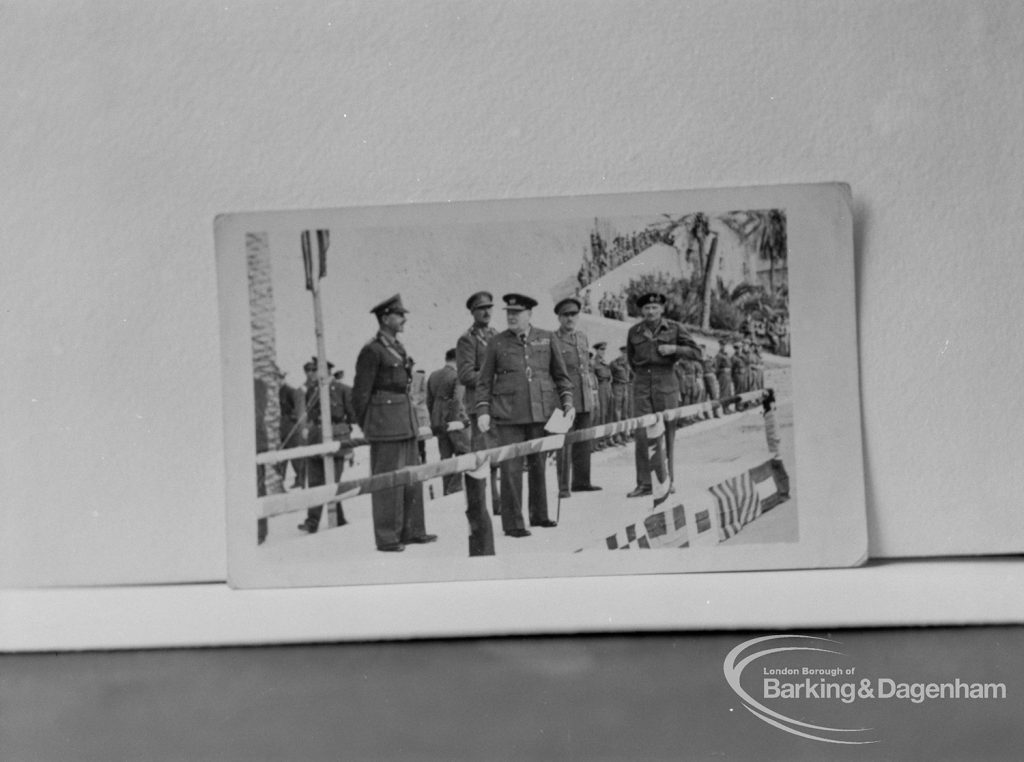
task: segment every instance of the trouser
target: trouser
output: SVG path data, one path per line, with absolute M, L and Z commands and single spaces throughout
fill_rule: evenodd
M 592 422 L 592 425 L 602 425 L 613 421 L 612 400 L 612 393 L 610 381 L 603 383 L 599 383 L 598 389 L 599 393 L 599 409 L 598 414 Z M 609 436 L 597 441 L 602 447 L 608 444 L 610 440 Z
M 646 489 L 651 489 L 652 485 L 651 474 L 651 468 L 648 452 L 648 440 L 646 434 L 646 427 L 641 426 L 637 430 L 637 435 L 635 441 L 635 465 L 637 477 L 637 486 Z M 676 421 L 665 422 L 665 458 L 670 479 L 674 482 L 674 438 L 676 426 Z
M 501 516 L 503 532 L 525 529 L 522 510 L 522 498 L 524 457 L 517 457 L 501 462 Z M 529 519 L 532 526 L 548 520 L 545 467 L 546 453 L 535 453 L 525 457 L 528 474 L 529 504 Z M 543 423 L 525 424 L 500 424 L 496 426 L 499 445 L 503 446 L 540 438 L 545 435 Z
M 438 426 L 433 429 L 436 438 L 441 459 L 446 459 L 456 455 L 462 455 L 470 452 L 469 432 L 465 430 L 453 431 L 447 431 L 445 426 Z M 442 477 L 443 489 L 443 494 L 446 495 L 463 490 L 462 474 L 454 473 Z
M 734 396 L 734 389 L 731 375 L 725 374 L 719 374 L 718 377 L 719 395 L 719 399 L 723 400 L 722 408 L 723 412 L 728 412 L 728 405 L 723 401 Z
M 493 427 L 487 434 L 479 431 L 476 415 L 471 415 L 472 447 L 474 452 L 492 448 L 497 446 L 497 436 Z M 473 501 L 478 501 L 486 513 L 486 479 L 477 480 L 467 479 L 466 483 L 467 495 L 467 504 L 473 504 Z M 499 483 L 500 467 L 495 465 L 490 468 L 490 487 L 493 515 L 500 516 L 500 496 Z
M 491 518 L 487 510 L 486 498 L 487 488 L 487 478 L 476 479 L 467 474 L 465 478 L 466 506 L 466 515 L 469 526 L 469 556 L 495 555 L 495 551 Z M 476 424 L 476 416 L 472 416 L 470 446 L 474 452 L 489 449 L 493 435 L 481 433 Z M 492 486 L 494 479 L 496 468 L 492 468 Z
M 588 440 L 565 445 L 558 452 L 556 458 L 559 490 L 564 491 L 574 489 L 591 486 L 591 455 L 592 441 Z M 591 412 L 577 412 L 571 431 L 588 428 L 591 424 Z
M 305 475 L 307 480 L 307 486 L 312 487 L 325 485 L 325 469 L 324 460 L 322 456 L 306 459 Z M 344 455 L 333 456 L 334 476 L 335 482 L 339 481 L 344 469 Z M 307 523 L 318 524 L 321 518 L 323 506 L 318 506 L 307 509 Z M 341 503 L 341 501 L 334 503 L 337 523 L 339 526 L 347 523 Z
M 680 398 L 679 391 L 669 392 L 668 386 L 674 378 L 673 371 L 653 367 L 639 376 L 633 387 L 635 416 L 642 416 L 663 411 L 679 406 Z M 644 489 L 650 489 L 652 485 L 646 431 L 646 427 L 641 426 L 636 430 L 635 449 L 635 462 L 637 486 Z M 676 421 L 665 422 L 665 448 L 664 452 L 669 478 L 674 478 L 673 449 Z
M 621 421 L 627 419 L 627 403 L 630 392 L 628 384 L 612 384 L 612 416 L 611 420 L 615 422 Z M 624 444 L 629 437 L 629 434 L 618 434 L 614 437 L 614 441 Z
M 418 483 L 379 490 L 372 492 L 372 512 L 376 545 L 380 548 L 392 546 L 426 535 L 422 483 Z M 395 442 L 370 442 L 370 460 L 371 474 L 380 474 L 419 464 L 419 454 L 416 439 L 408 439 Z

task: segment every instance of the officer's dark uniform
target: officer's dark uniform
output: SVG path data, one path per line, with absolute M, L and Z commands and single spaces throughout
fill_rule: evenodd
M 358 421 L 369 444 L 371 473 L 377 474 L 390 472 L 420 463 L 417 445 L 418 422 L 409 393 L 412 376 L 413 361 L 397 339 L 382 330 L 361 349 L 357 359 L 353 388 L 353 404 Z M 385 551 L 403 550 L 405 544 L 435 541 L 437 536 L 426 534 L 422 482 L 411 485 L 374 491 L 372 495 L 372 509 L 376 547 Z M 406 314 L 398 294 L 371 309 L 379 320 L 391 313 Z
M 493 432 L 483 433 L 477 428 L 476 397 L 475 391 L 487 344 L 498 332 L 493 327 L 474 324 L 459 337 L 456 346 L 456 361 L 458 380 L 465 389 L 464 405 L 470 417 L 471 431 L 471 445 L 474 452 L 497 446 L 497 437 Z M 491 533 L 490 522 L 486 506 L 486 479 L 477 479 L 466 476 L 467 517 L 471 531 L 471 546 L 475 536 L 481 542 L 486 542 L 484 533 Z M 481 291 L 468 298 L 466 305 L 470 312 L 485 307 L 493 307 L 493 297 L 489 292 Z M 491 470 L 491 490 L 494 515 L 499 515 L 500 511 L 497 487 L 498 467 L 494 466 Z M 491 544 L 493 553 L 493 538 Z
M 679 359 L 701 359 L 701 349 L 679 323 L 662 317 L 652 329 L 643 320 L 629 329 L 627 337 L 627 357 L 635 375 L 633 386 L 634 414 L 639 416 L 674 408 L 680 406 L 680 385 L 674 366 Z M 641 428 L 637 431 L 635 454 L 637 488 L 629 495 L 637 496 L 651 493 L 651 477 L 645 429 Z M 674 474 L 673 457 L 674 425 L 667 424 L 665 436 L 666 444 L 666 458 L 670 477 Z M 640 308 L 650 303 L 666 303 L 664 295 L 651 293 L 641 296 L 637 303 Z M 665 357 L 658 352 L 658 346 L 675 345 L 677 350 Z
M 602 359 L 595 358 L 592 364 L 594 374 L 597 380 L 598 388 L 598 409 L 593 424 L 598 425 L 608 423 L 614 420 L 612 408 L 612 371 L 608 363 Z M 600 342 L 594 345 L 595 351 L 605 349 L 607 342 Z M 607 438 L 599 441 L 598 445 L 601 449 L 608 443 Z
M 331 377 L 328 388 L 333 440 L 340 440 L 346 437 L 355 419 L 355 414 L 349 389 Z M 322 440 L 319 385 L 306 386 L 306 398 L 305 407 L 310 424 L 307 439 L 310 444 L 320 444 Z M 306 458 L 304 472 L 307 487 L 323 486 L 327 482 L 323 455 Z M 322 513 L 322 505 L 307 509 L 307 519 L 298 527 L 302 530 L 312 533 L 317 531 Z M 335 481 L 339 481 L 344 469 L 344 453 L 340 450 L 332 456 Z M 336 518 L 339 526 L 347 524 L 341 504 L 335 503 Z M 315 357 L 303 367 L 317 370 L 318 362 Z M 333 363 L 328 362 L 328 369 L 333 368 Z
M 486 414 L 492 416 L 500 445 L 512 444 L 543 437 L 545 422 L 560 404 L 564 411 L 573 406 L 572 386 L 561 353 L 555 350 L 552 333 L 532 326 L 524 337 L 505 329 L 488 342 L 477 383 L 475 405 L 478 416 Z M 522 517 L 522 458 L 512 458 L 501 463 L 501 488 L 502 526 L 506 534 L 519 537 L 528 535 Z M 554 526 L 548 515 L 545 472 L 545 453 L 527 455 L 530 523 L 534 526 Z M 517 294 L 506 294 L 506 309 L 530 309 L 537 304 L 532 298 Z
M 723 413 L 729 413 L 728 406 L 724 401 L 734 396 L 734 389 L 732 377 L 732 369 L 731 360 L 729 356 L 726 352 L 726 345 L 724 341 L 720 341 L 720 348 L 718 353 L 715 357 L 715 367 L 718 384 L 719 395 L 719 399 L 723 401 L 721 408 Z
M 590 427 L 595 409 L 595 379 L 591 371 L 589 342 L 587 337 L 582 331 L 576 330 L 570 333 L 560 329 L 553 334 L 555 345 L 563 360 L 572 385 L 573 402 L 576 410 L 572 431 Z M 557 455 L 557 468 L 560 497 L 568 497 L 570 493 L 570 480 L 572 491 L 590 491 L 598 489 L 591 484 L 591 440 L 566 445 Z M 555 307 L 555 315 L 560 314 L 563 309 L 581 311 L 581 302 L 574 297 L 561 300 Z
M 631 383 L 634 374 L 624 353 L 613 360 L 609 365 L 612 375 L 612 394 L 613 420 L 617 422 L 632 417 L 632 396 Z M 615 440 L 616 444 L 625 444 L 626 440 L 630 438 L 631 434 L 621 434 L 616 436 Z M 627 350 L 627 346 L 622 346 L 619 351 L 625 353 Z
M 736 394 L 742 394 L 750 391 L 749 380 L 749 365 L 746 351 L 742 347 L 739 343 L 734 343 L 734 352 L 731 362 L 731 368 L 734 390 Z
M 467 425 L 468 421 L 462 408 L 462 401 L 457 388 L 457 376 L 455 368 L 446 362 L 441 368 L 431 373 L 426 382 L 426 404 L 429 412 L 431 429 L 437 441 L 440 457 L 444 459 L 468 453 L 470 449 L 467 429 L 448 430 L 451 424 Z M 463 490 L 461 474 L 447 474 L 443 479 L 443 494 L 447 495 Z M 451 360 L 454 361 L 454 350 L 450 350 Z

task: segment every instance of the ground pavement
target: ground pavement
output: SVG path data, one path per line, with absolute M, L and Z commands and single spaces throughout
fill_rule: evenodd
M 604 489 L 598 492 L 575 493 L 559 502 L 553 460 L 549 461 L 547 476 L 549 515 L 560 523 L 556 528 L 533 528 L 530 538 L 505 537 L 498 516 L 492 516 L 497 555 L 540 553 L 571 553 L 581 548 L 603 547 L 605 538 L 651 512 L 652 498 L 625 498 L 635 484 L 633 444 L 611 448 L 593 453 L 591 478 Z M 348 524 L 309 536 L 296 528 L 305 514 L 288 514 L 271 518 L 266 546 L 297 561 L 307 558 L 372 556 L 378 561 L 382 556 L 401 564 L 403 558 L 468 556 L 468 529 L 463 492 L 442 496 L 440 479 L 424 484 L 427 531 L 439 535 L 437 543 L 409 546 L 402 554 L 380 554 L 374 547 L 369 494 L 344 502 Z M 738 474 L 742 462 L 754 457 L 769 458 L 760 408 L 697 423 L 679 430 L 676 436 L 675 469 L 677 496 L 683 496 L 690 490 L 706 488 Z M 798 487 L 793 446 L 793 409 L 791 400 L 781 399 L 777 412 L 782 441 L 782 457 L 791 478 L 791 499 L 753 522 L 729 540 L 728 544 L 794 542 L 798 540 Z M 355 466 L 346 470 L 346 479 L 367 474 L 368 451 L 360 449 Z M 436 451 L 428 447 L 428 461 L 437 459 Z

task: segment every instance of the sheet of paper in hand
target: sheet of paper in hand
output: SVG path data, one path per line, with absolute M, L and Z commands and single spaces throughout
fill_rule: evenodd
M 850 189 L 842 184 L 807 185 L 222 215 L 215 222 L 223 348 L 229 581 L 238 588 L 849 566 L 863 562 L 867 546 L 860 424 Z M 555 411 L 571 404 L 576 414 L 562 435 L 550 436 L 544 426 Z M 340 423 L 350 432 L 343 445 L 332 438 Z

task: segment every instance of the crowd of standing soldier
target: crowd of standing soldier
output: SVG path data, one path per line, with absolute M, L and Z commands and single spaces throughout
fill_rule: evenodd
M 333 458 L 335 480 L 339 480 L 352 456 L 351 439 L 357 425 L 369 443 L 371 474 L 385 473 L 425 462 L 424 436 L 434 434 L 442 458 L 543 438 L 545 423 L 557 408 L 574 415 L 573 431 L 691 404 L 719 399 L 716 412 L 730 413 L 727 398 L 763 387 L 763 364 L 755 341 L 735 341 L 731 353 L 723 339 L 714 357 L 693 340 L 682 325 L 664 317 L 665 294 L 653 292 L 638 299 L 642 320 L 631 327 L 616 359 L 605 360 L 606 341 L 592 345 L 577 324 L 583 303 L 576 297 L 563 298 L 554 307 L 560 328 L 551 332 L 531 326 L 534 299 L 519 293 L 503 296 L 508 328 L 502 332 L 491 326 L 494 302 L 491 292 L 478 291 L 465 302 L 474 321 L 446 353 L 444 365 L 429 375 L 413 370 L 414 362 L 398 339 L 408 315 L 398 294 L 373 307 L 379 331 L 359 352 L 353 386 L 347 386 L 329 362 L 332 437 L 343 443 Z M 444 494 L 465 491 L 470 556 L 495 554 L 491 514 L 487 509 L 488 477 L 493 513 L 500 516 L 504 535 L 515 538 L 530 536 L 523 515 L 523 469 L 528 473 L 528 518 L 531 529 L 558 526 L 548 513 L 546 486 L 546 454 L 540 452 L 507 460 L 480 473 L 444 477 Z M 373 491 L 371 499 L 376 547 L 381 551 L 401 551 L 410 544 L 434 542 L 437 536 L 426 532 L 422 483 Z M 591 452 L 635 440 L 636 486 L 627 497 L 652 494 L 644 430 L 631 435 L 624 434 L 566 444 L 557 455 L 558 497 L 565 500 L 575 492 L 601 490 L 591 480 Z M 280 384 L 282 449 L 321 442 L 321 419 L 317 360 L 305 364 L 306 382 L 302 389 Z M 293 459 L 294 489 L 325 484 L 323 456 Z M 299 529 L 316 533 L 323 508 L 313 507 Z M 666 431 L 667 462 L 671 474 L 674 427 Z M 346 523 L 340 504 L 336 507 L 338 525 Z M 260 542 L 266 534 L 265 521 L 260 522 Z M 287 463 L 276 466 L 284 479 Z

